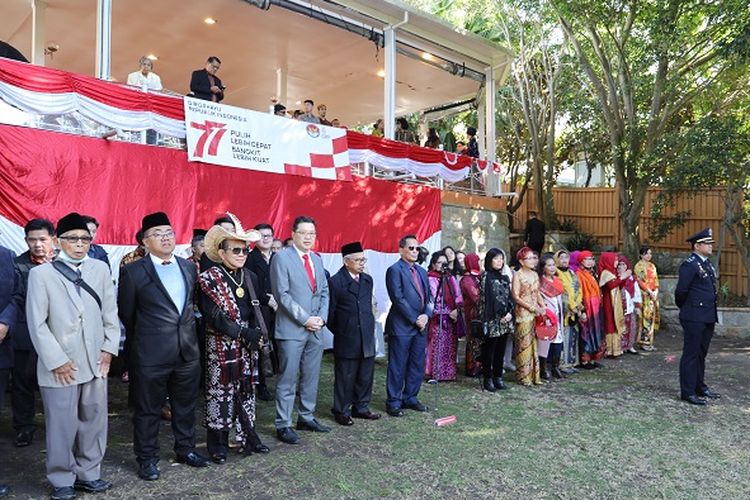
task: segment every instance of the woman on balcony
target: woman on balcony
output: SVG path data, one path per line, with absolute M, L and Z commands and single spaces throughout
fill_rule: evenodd
M 659 287 L 659 280 L 656 266 L 652 263 L 652 250 L 648 247 L 642 247 L 640 251 L 640 260 L 635 266 L 634 272 L 642 293 L 642 304 L 638 343 L 643 351 L 654 351 L 654 334 L 659 328 L 660 320 Z

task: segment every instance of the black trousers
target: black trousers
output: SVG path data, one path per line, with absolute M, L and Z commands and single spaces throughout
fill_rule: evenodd
M 559 343 L 551 343 L 549 349 L 548 356 L 549 366 L 555 366 L 560 359 L 563 346 L 563 342 Z
M 497 337 L 491 337 L 484 340 L 481 347 L 482 369 L 482 374 L 484 378 L 495 377 L 502 377 L 503 371 L 503 361 L 507 340 L 507 334 Z
M 13 383 L 12 392 L 13 418 L 13 425 L 16 432 L 33 432 L 37 429 L 34 422 L 35 414 L 35 394 L 38 389 L 37 374 L 37 353 L 33 350 L 15 350 L 14 355 L 14 366 L 12 370 Z
M 11 368 L 0 368 L 0 411 L 4 409 L 5 395 L 10 376 Z
M 186 362 L 180 361 L 173 364 L 147 367 L 131 364 L 130 373 L 130 381 L 135 404 L 133 421 L 134 425 L 134 451 L 139 463 L 157 462 L 159 458 L 159 442 L 158 437 L 161 419 L 161 409 L 167 395 L 171 406 L 172 418 L 171 423 L 175 441 L 174 450 L 178 456 L 183 456 L 195 449 L 195 412 L 201 373 L 199 359 Z
M 333 413 L 351 416 L 352 410 L 358 413 L 364 413 L 368 411 L 372 395 L 375 357 L 357 359 L 335 358 L 334 402 Z
M 704 382 L 705 360 L 715 328 L 715 323 L 706 323 L 680 320 L 684 333 L 683 352 L 680 361 L 680 388 L 682 398 L 694 395 L 701 395 L 708 388 Z

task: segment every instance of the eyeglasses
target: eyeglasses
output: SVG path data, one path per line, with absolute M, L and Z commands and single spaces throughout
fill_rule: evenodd
M 247 255 L 250 253 L 250 249 L 247 247 L 233 247 L 235 248 L 226 249 L 227 252 L 230 252 L 236 256 L 239 256 L 240 254 Z
M 418 249 L 418 246 L 408 246 L 404 248 L 408 249 L 409 251 L 413 251 Z
M 80 242 L 84 244 L 90 244 L 92 241 L 92 237 L 88 236 L 62 236 L 58 238 L 65 241 L 66 241 L 70 243 L 75 243 Z
M 262 239 L 271 239 L 273 238 L 273 234 L 261 234 Z
M 307 237 L 312 237 L 312 238 L 316 237 L 317 233 L 315 232 L 307 232 L 295 231 L 296 233 L 297 234 L 304 238 Z
M 145 237 L 145 238 L 166 239 L 170 239 L 174 237 L 175 233 L 172 231 L 166 231 L 168 232 L 161 233 L 157 232 L 153 233 L 152 234 Z

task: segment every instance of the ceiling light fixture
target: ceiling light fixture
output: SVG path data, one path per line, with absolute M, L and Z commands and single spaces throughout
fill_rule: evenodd
M 381 70 L 378 70 L 376 74 L 377 74 L 378 77 L 383 78 L 385 77 L 385 71 L 383 69 L 379 69 Z
M 209 25 L 213 25 L 216 24 L 217 20 L 211 17 L 207 17 L 204 19 L 204 23 Z
M 146 58 L 152 61 L 157 61 L 159 58 L 155 54 L 151 53 L 147 55 Z
M 421 56 L 422 58 L 423 59 L 427 61 L 434 61 L 435 59 L 435 57 L 431 54 L 427 52 L 422 52 Z

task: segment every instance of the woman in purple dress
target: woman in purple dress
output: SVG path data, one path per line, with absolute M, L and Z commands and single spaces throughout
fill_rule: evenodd
M 458 283 L 454 276 L 449 273 L 447 266 L 447 258 L 441 250 L 431 256 L 428 275 L 431 294 L 434 299 L 435 309 L 429 324 L 426 352 L 425 375 L 428 379 L 433 379 L 441 381 L 454 381 L 457 377 L 457 356 L 458 338 L 463 335 L 463 320 L 460 313 L 463 306 L 463 300 Z

